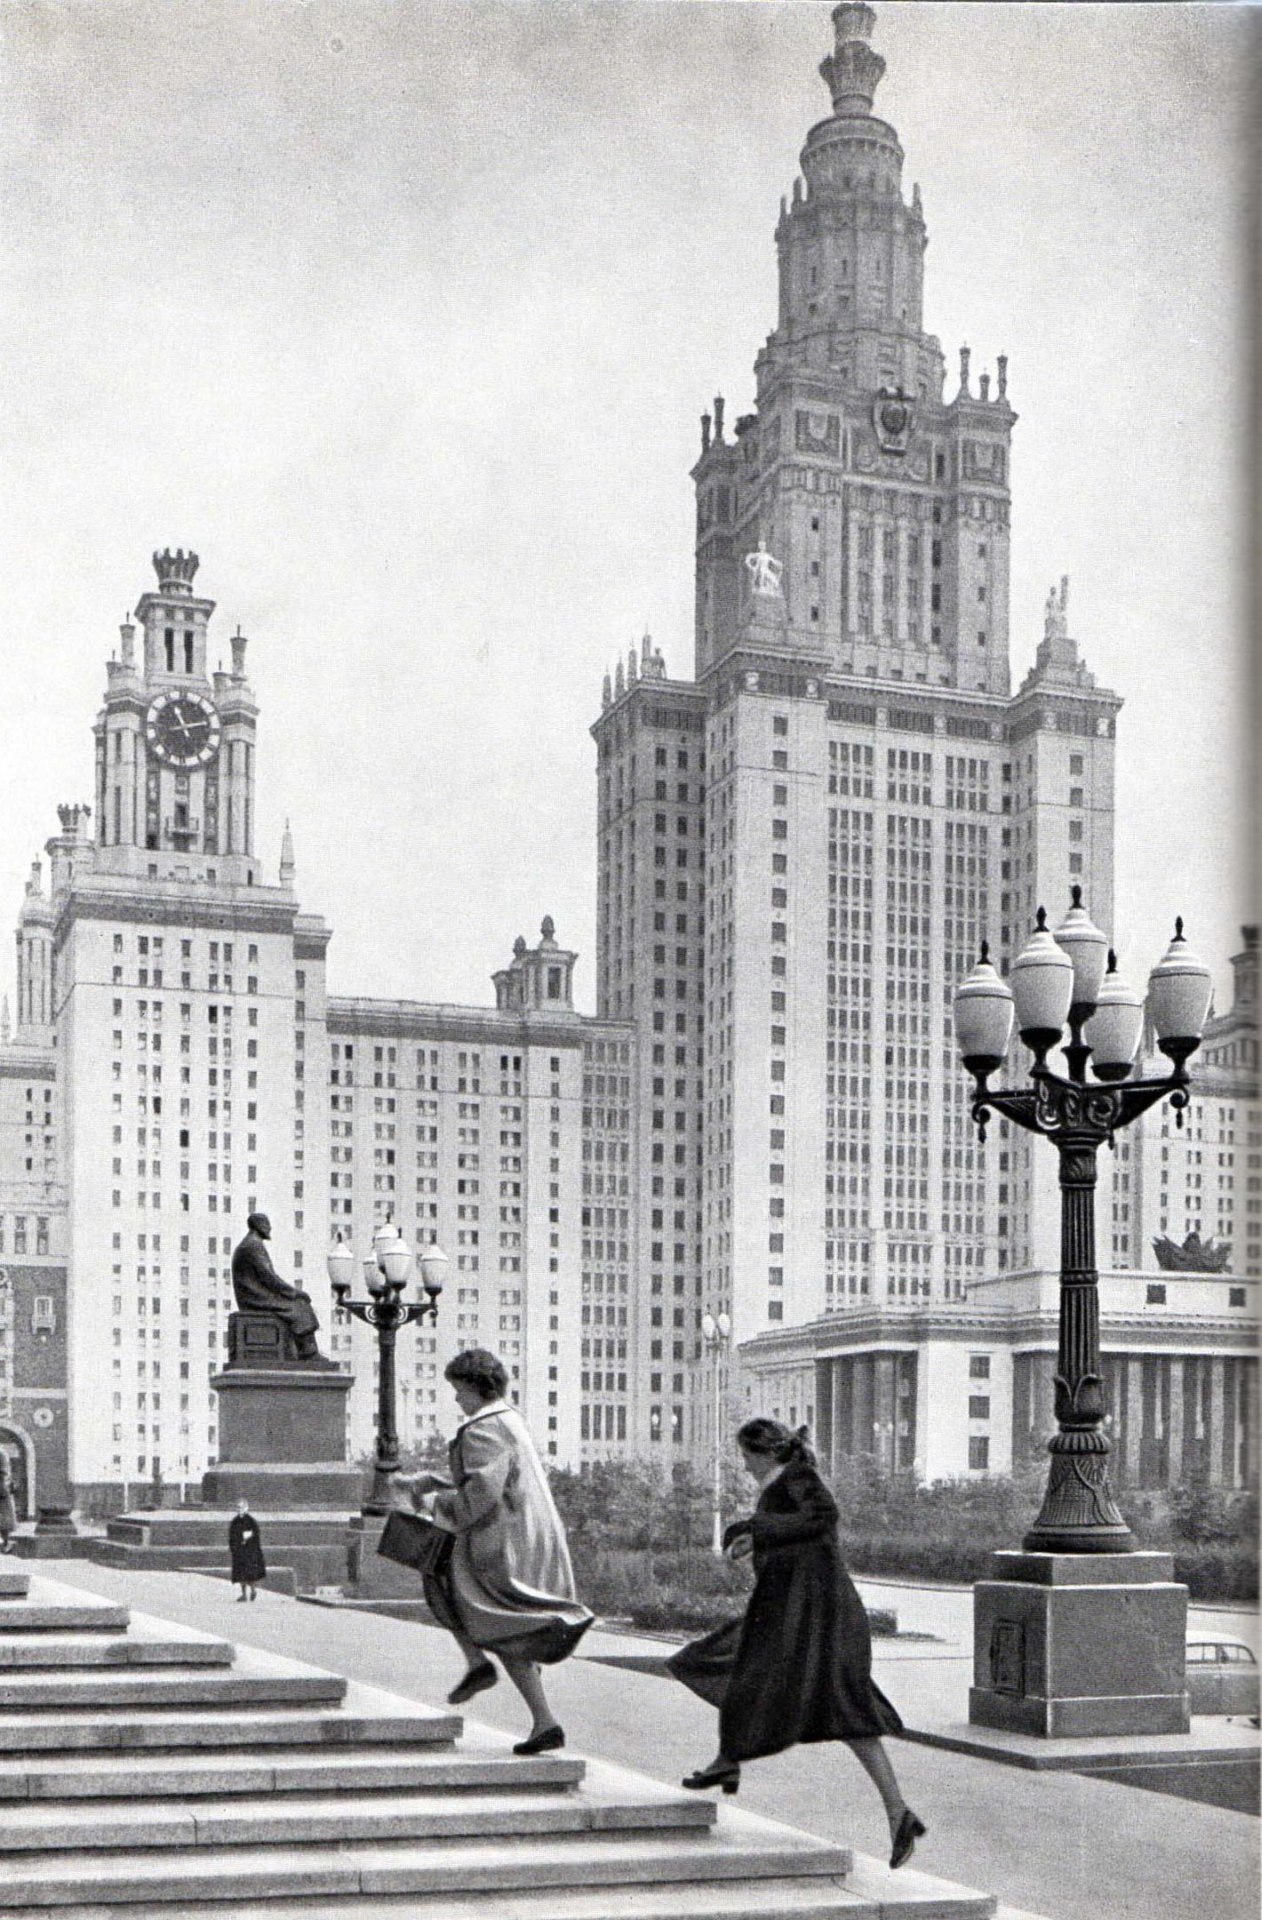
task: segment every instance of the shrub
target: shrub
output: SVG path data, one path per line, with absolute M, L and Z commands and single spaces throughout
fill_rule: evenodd
M 1259 1589 L 1257 1553 L 1252 1548 L 1237 1544 L 1228 1546 L 1198 1545 L 1176 1547 L 1174 1553 L 1174 1578 L 1187 1585 L 1192 1599 L 1210 1601 L 1257 1601 Z

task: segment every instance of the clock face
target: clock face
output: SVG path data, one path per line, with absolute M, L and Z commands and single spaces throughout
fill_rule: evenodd
M 158 696 L 150 706 L 146 720 L 146 736 L 150 751 L 168 765 L 186 769 L 204 766 L 217 753 L 220 737 L 220 718 L 212 702 L 203 695 L 189 692 L 167 692 Z

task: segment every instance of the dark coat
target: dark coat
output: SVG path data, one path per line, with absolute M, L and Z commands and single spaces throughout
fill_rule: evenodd
M 720 1710 L 719 1748 L 726 1759 L 738 1761 L 772 1754 L 800 1742 L 859 1739 L 901 1731 L 899 1715 L 872 1681 L 870 1633 L 863 1605 L 841 1560 L 836 1534 L 838 1507 L 814 1467 L 795 1461 L 763 1487 L 753 1518 L 728 1528 L 724 1545 L 744 1531 L 752 1535 L 755 1585 L 744 1614 L 680 1649 L 666 1664 L 674 1676 Z
M 255 1585 L 267 1576 L 258 1523 L 250 1513 L 234 1516 L 229 1528 L 229 1545 L 231 1560 L 231 1577 L 233 1582 L 242 1585 Z
M 319 1322 L 307 1296 L 281 1279 L 275 1270 L 265 1240 L 251 1229 L 233 1251 L 231 1266 L 232 1280 L 236 1305 L 239 1310 L 273 1311 L 290 1325 L 295 1336 L 301 1338 L 318 1330 Z

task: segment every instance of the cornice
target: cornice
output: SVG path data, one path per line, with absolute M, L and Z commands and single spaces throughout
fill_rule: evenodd
M 564 1021 L 551 1014 L 452 1005 L 330 996 L 326 1006 L 326 1028 L 330 1038 L 368 1036 L 420 1041 L 449 1040 L 529 1046 L 581 1047 L 587 1035 L 586 1017 L 575 1013 Z
M 0 1047 L 0 1078 L 51 1081 L 56 1079 L 56 1057 L 51 1049 L 29 1049 L 14 1045 Z
M 1055 1357 L 1058 1347 L 1058 1308 L 1035 1312 L 996 1309 L 967 1312 L 945 1307 L 897 1317 L 875 1308 L 828 1316 L 797 1328 L 765 1332 L 737 1345 L 740 1352 L 751 1363 L 800 1364 L 818 1359 L 842 1358 L 857 1351 L 915 1351 L 935 1344 L 985 1340 L 1015 1350 L 1037 1350 Z M 1119 1358 L 1130 1352 L 1169 1353 L 1174 1344 L 1204 1355 L 1207 1350 L 1255 1354 L 1259 1330 L 1258 1318 L 1198 1317 L 1166 1314 L 1161 1320 L 1121 1314 L 1102 1317 L 1100 1335 L 1102 1354 Z
M 597 739 L 614 717 L 625 717 L 638 703 L 642 704 L 644 699 L 664 700 L 668 704 L 673 700 L 678 702 L 681 710 L 693 711 L 705 701 L 704 692 L 696 682 L 653 678 L 638 678 L 603 710 L 588 731 Z
M 114 891 L 76 884 L 59 906 L 54 927 L 54 942 L 59 948 L 79 920 L 215 928 L 238 932 L 293 933 L 298 908 L 291 895 L 285 900 L 268 901 L 262 889 L 232 888 L 211 893 L 192 882 L 186 889 L 170 881 L 141 883 Z

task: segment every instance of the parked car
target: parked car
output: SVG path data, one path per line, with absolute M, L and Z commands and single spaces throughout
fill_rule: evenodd
M 1257 1657 L 1247 1644 L 1233 1640 L 1199 1638 L 1186 1643 L 1186 1675 L 1192 1713 L 1202 1715 L 1231 1715 L 1258 1716 L 1260 1708 L 1260 1677 Z

